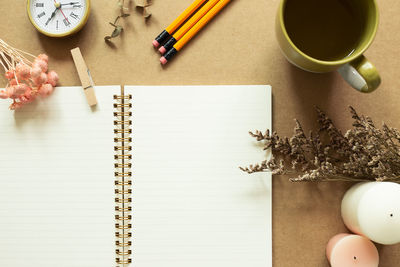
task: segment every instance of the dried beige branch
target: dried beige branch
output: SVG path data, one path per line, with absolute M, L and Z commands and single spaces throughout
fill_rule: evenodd
M 344 134 L 335 126 L 330 118 L 317 107 L 319 129 L 317 133 L 310 132 L 307 137 L 299 121 L 295 121 L 294 135 L 290 138 L 278 136 L 276 132 L 271 133 L 268 129 L 264 134 L 260 131 L 250 132 L 251 136 L 264 144 L 264 149 L 272 149 L 273 159 L 245 167 L 239 167 L 243 171 L 249 173 L 270 171 L 274 174 L 289 174 L 296 173 L 300 176 L 289 179 L 294 182 L 313 181 L 387 181 L 400 182 L 400 131 L 385 124 L 380 129 L 375 126 L 371 118 L 358 115 L 354 108 L 350 107 L 350 112 L 353 119 L 353 127 Z

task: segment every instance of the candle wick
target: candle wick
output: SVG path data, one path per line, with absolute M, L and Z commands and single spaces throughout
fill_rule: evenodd
M 390 217 L 393 217 L 395 215 L 391 214 L 390 213 Z
M 358 257 L 354 256 L 354 260 L 357 260 L 357 258 Z

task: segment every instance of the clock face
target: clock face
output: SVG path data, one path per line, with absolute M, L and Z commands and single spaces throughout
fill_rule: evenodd
M 89 9 L 89 0 L 30 0 L 28 6 L 30 14 L 30 18 L 32 22 L 38 30 L 47 35 L 54 36 L 65 36 L 73 33 L 79 30 L 85 24 L 88 17 Z

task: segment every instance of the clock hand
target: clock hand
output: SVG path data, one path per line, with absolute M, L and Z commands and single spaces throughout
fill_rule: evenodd
M 61 6 L 72 5 L 74 6 L 80 3 L 78 2 L 72 2 L 68 3 L 61 3 L 60 6 L 63 7 Z
M 70 24 L 70 23 L 68 19 L 65 15 L 62 9 L 60 7 L 60 10 L 66 21 Z
M 59 8 L 56 8 L 51 15 L 50 18 L 49 17 L 45 24 L 47 27 L 48 23 L 52 20 L 53 17 L 54 19 L 54 15 L 55 16 L 58 9 Z
M 60 10 L 66 21 L 70 24 L 69 20 L 68 19 L 65 15 L 62 9 L 61 8 L 61 4 L 57 3 L 57 1 L 55 0 L 54 1 L 55 4 L 57 9 L 61 9 Z M 57 7 L 58 4 L 60 6 Z

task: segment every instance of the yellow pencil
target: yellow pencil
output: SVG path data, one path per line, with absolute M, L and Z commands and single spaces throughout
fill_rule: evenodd
M 208 0 L 195 0 L 185 11 L 168 26 L 164 31 L 160 33 L 160 35 L 156 37 L 153 41 L 153 45 L 156 49 L 157 48 L 169 38 L 173 32 L 177 30 L 201 5 Z
M 190 40 L 216 16 L 231 0 L 221 0 L 205 15 L 186 33 L 164 56 L 160 58 L 160 62 L 164 65 L 176 55 L 178 51 L 180 51 Z
M 162 47 L 160 47 L 159 51 L 162 55 L 174 46 L 174 44 L 182 38 L 196 23 L 214 7 L 220 0 L 210 0 L 199 10 L 176 32 L 173 35 Z

